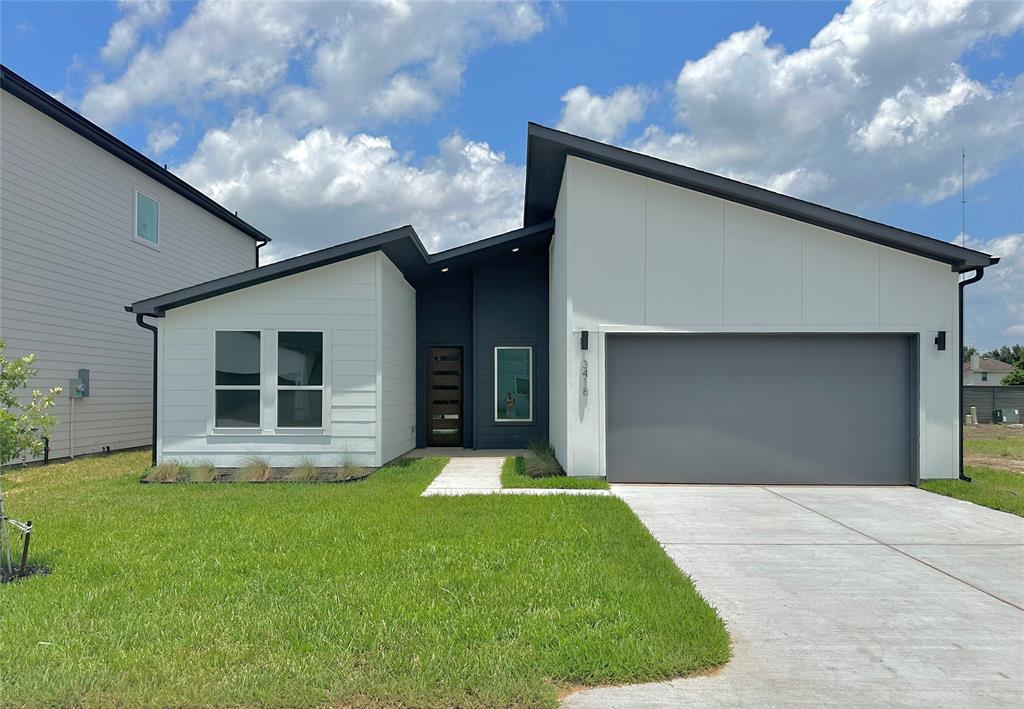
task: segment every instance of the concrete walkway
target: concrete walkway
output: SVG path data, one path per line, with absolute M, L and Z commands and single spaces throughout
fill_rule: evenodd
M 566 697 L 564 708 L 760 707 L 1024 707 L 1024 519 L 914 488 L 651 486 L 612 485 L 615 494 L 625 500 L 726 621 L 734 641 L 734 658 L 723 670 L 709 676 L 640 685 L 587 690 Z
M 611 494 L 608 490 L 579 489 L 527 488 L 501 488 L 501 470 L 506 457 L 474 455 L 467 457 L 452 457 L 440 473 L 423 492 L 422 496 L 452 496 L 482 494 L 541 495 L 590 495 L 607 496 Z

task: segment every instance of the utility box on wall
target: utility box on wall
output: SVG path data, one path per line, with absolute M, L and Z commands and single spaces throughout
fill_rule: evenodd
M 89 380 L 90 370 L 83 368 L 78 370 L 78 378 L 69 379 L 68 392 L 70 398 L 85 398 L 89 397 Z

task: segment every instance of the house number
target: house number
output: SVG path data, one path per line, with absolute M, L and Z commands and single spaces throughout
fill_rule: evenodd
M 588 387 L 587 383 L 588 379 L 588 362 L 584 359 L 582 363 L 582 373 L 583 383 L 582 392 L 584 396 L 588 396 Z

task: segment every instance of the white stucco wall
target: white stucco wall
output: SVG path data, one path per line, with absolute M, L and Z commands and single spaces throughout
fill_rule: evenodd
M 566 215 L 567 211 L 566 182 L 563 178 L 555 214 L 555 231 L 549 249 L 549 398 L 549 435 L 550 443 L 563 463 L 569 452 L 567 448 L 568 419 L 567 396 L 568 346 L 570 339 L 567 326 L 570 304 L 566 290 Z
M 66 387 L 81 367 L 90 370 L 90 397 L 74 402 L 74 454 L 150 445 L 152 338 L 122 306 L 142 299 L 254 267 L 256 245 L 253 239 L 5 91 L 0 93 L 0 338 L 7 339 L 9 356 L 35 353 L 39 375 L 31 383 L 32 388 Z M 133 238 L 136 189 L 159 202 L 159 244 L 158 248 Z M 71 403 L 66 392 L 57 398 L 53 411 L 60 421 L 50 437 L 52 459 L 71 455 Z
M 957 475 L 957 389 L 959 358 L 955 345 L 939 353 L 932 343 L 937 330 L 946 330 L 948 342 L 957 343 L 957 277 L 947 265 L 577 158 L 568 157 L 558 206 L 562 211 L 551 254 L 566 250 L 563 262 L 552 257 L 551 294 L 566 293 L 567 381 L 567 434 L 560 461 L 572 475 L 604 475 L 604 333 L 617 331 L 680 332 L 914 332 L 920 336 L 919 470 L 922 478 L 949 478 Z M 582 355 L 575 332 L 590 330 L 589 396 L 582 396 Z M 561 325 L 552 320 L 552 343 Z
M 306 458 L 321 466 L 337 465 L 344 457 L 359 465 L 378 466 L 412 448 L 414 439 L 403 431 L 414 410 L 408 388 L 415 357 L 414 292 L 386 256 L 378 252 L 240 290 L 169 311 L 159 322 L 158 460 L 209 461 L 224 468 L 238 465 L 249 455 L 265 456 L 274 466 L 292 466 Z M 263 353 L 262 384 L 263 430 L 243 434 L 215 432 L 213 425 L 214 332 L 223 329 L 260 329 Z M 276 430 L 276 384 L 275 380 L 276 332 L 280 330 L 324 330 L 325 413 L 322 431 L 297 433 Z

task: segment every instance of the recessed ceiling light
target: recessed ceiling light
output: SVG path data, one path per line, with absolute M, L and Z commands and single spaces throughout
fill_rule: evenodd
M 518 252 L 520 249 L 520 247 L 515 247 L 511 250 L 513 254 L 514 253 Z
M 441 270 L 442 273 L 445 273 L 449 271 L 449 267 L 443 267 Z

